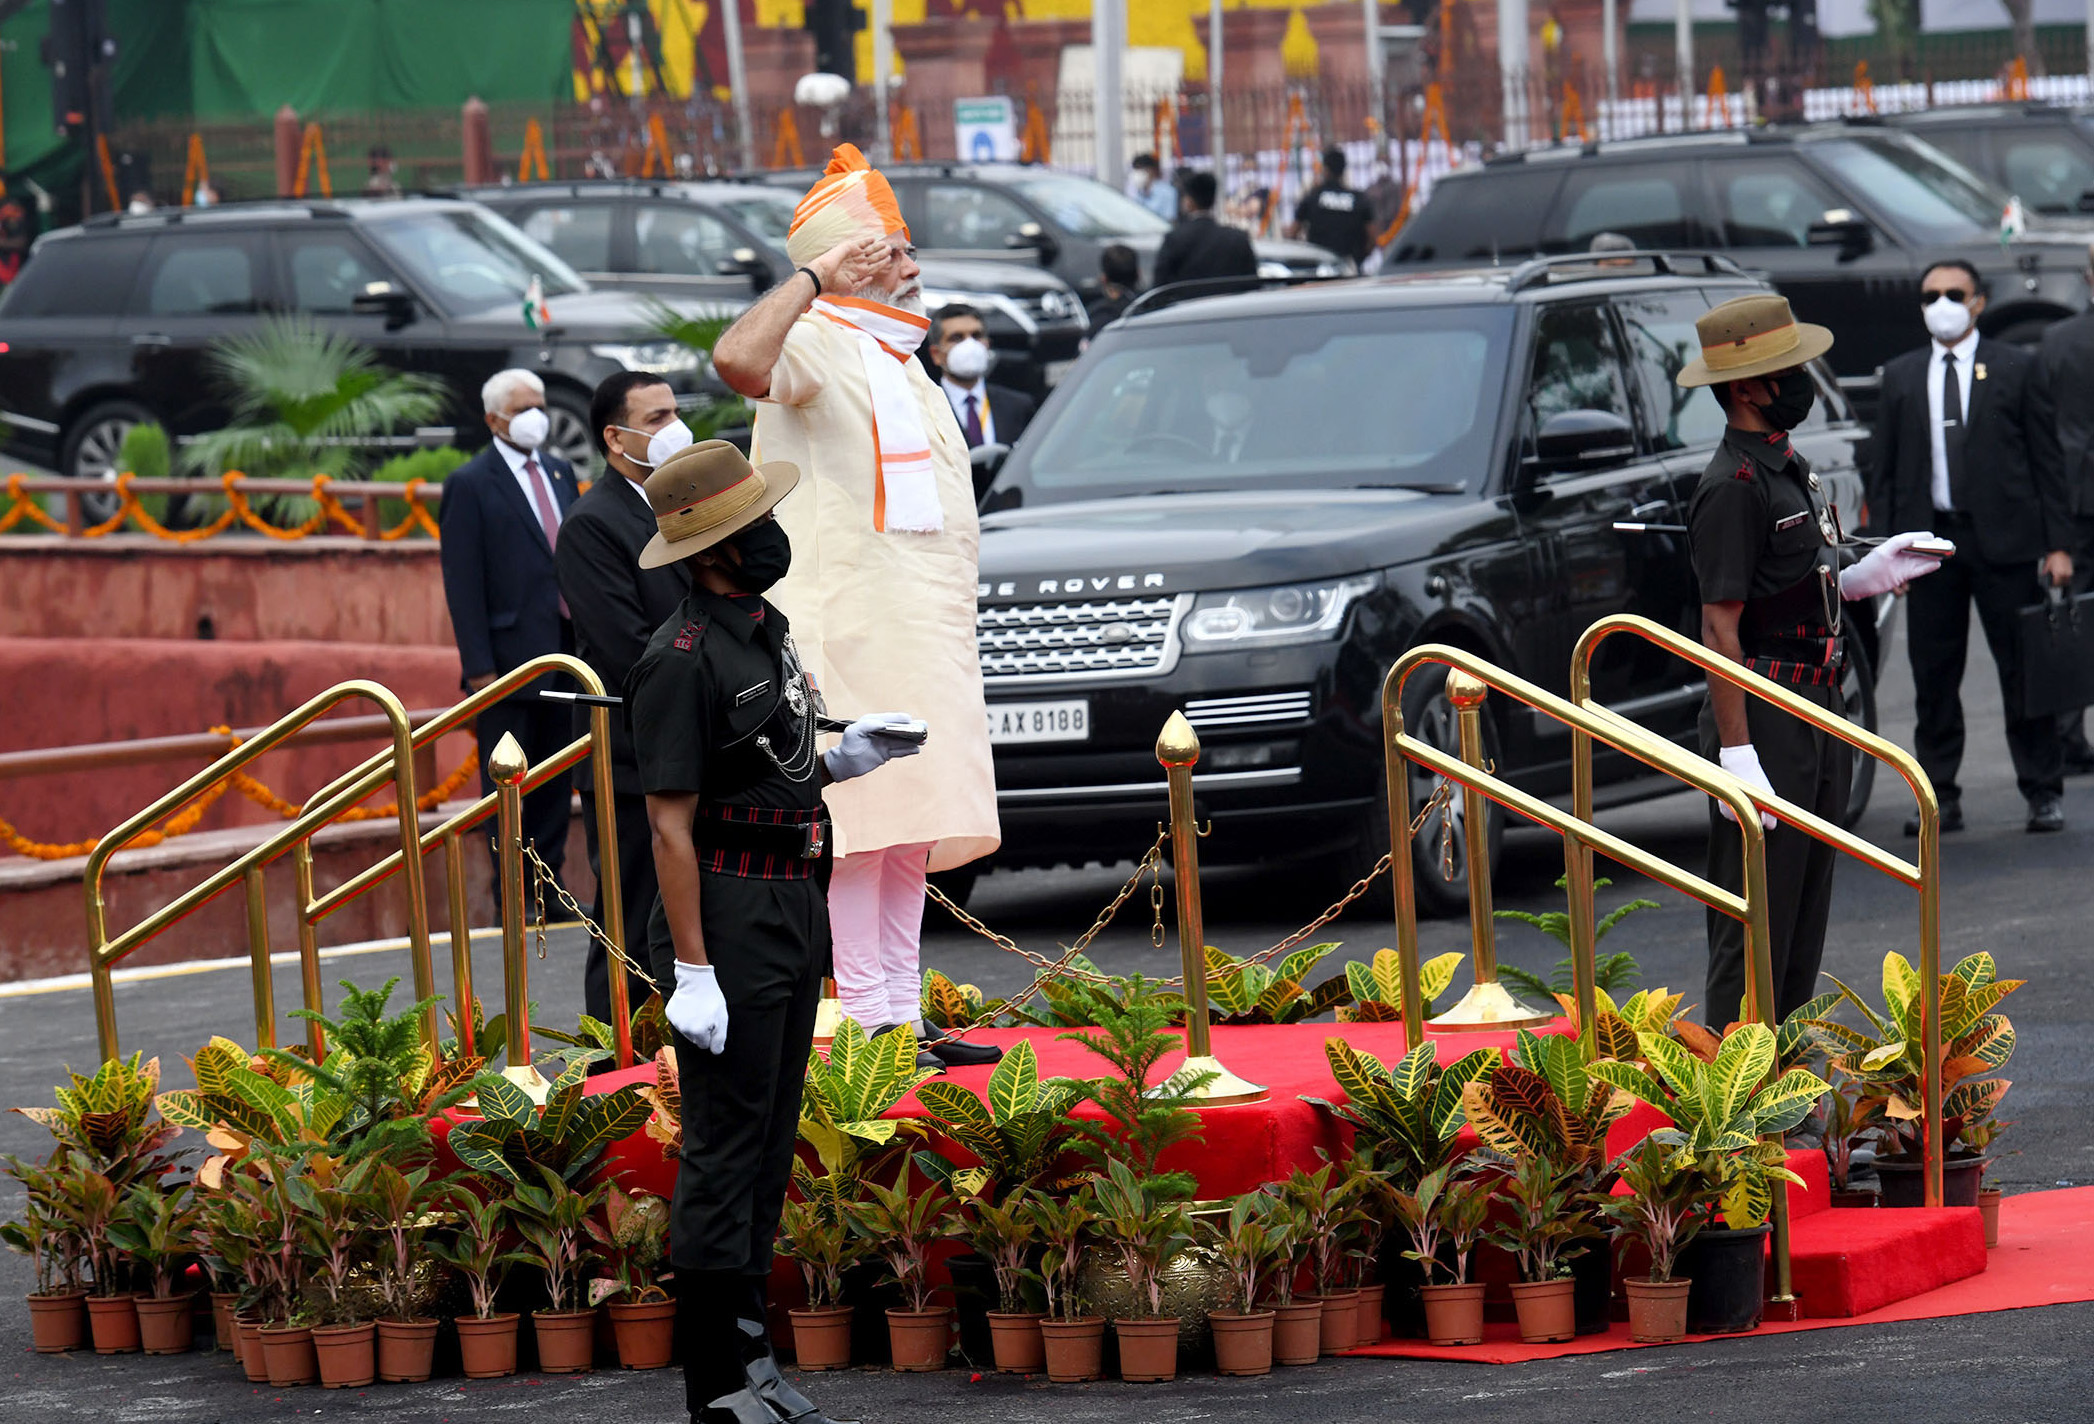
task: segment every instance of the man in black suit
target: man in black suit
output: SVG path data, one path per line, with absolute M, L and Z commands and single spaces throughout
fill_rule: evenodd
M 499 676 L 545 654 L 573 651 L 568 611 L 557 584 L 554 557 L 562 522 L 580 493 L 569 463 L 542 450 L 549 427 L 542 381 L 528 369 L 498 371 L 482 388 L 485 417 L 494 438 L 485 449 L 445 478 L 440 505 L 440 553 L 446 598 L 467 689 L 479 690 Z M 542 678 L 480 713 L 475 728 L 480 750 L 483 795 L 494 790 L 485 765 L 504 732 L 513 734 L 533 767 L 555 754 L 573 738 L 570 705 L 537 697 L 553 680 Z M 525 797 L 522 832 L 557 879 L 564 860 L 572 790 L 571 778 L 560 775 Z
M 2069 508 L 2073 518 L 2076 541 L 2074 548 L 2075 593 L 2082 592 L 2094 581 L 2094 309 L 2054 323 L 2043 331 L 2039 358 L 2057 409 L 2057 426 Z M 2060 715 L 2067 775 L 2094 773 L 2094 749 L 2087 741 L 2083 710 Z M 2089 284 L 2094 287 L 2094 249 L 2090 249 Z
M 1976 323 L 1986 304 L 1976 269 L 1958 259 L 1930 267 L 1922 281 L 1922 313 L 1932 338 L 1927 347 L 1899 357 L 1884 368 L 1870 485 L 1872 515 L 1890 533 L 1931 529 L 1958 545 L 1937 575 L 1914 583 L 1908 596 L 1908 645 L 1915 685 L 1917 757 L 1940 799 L 1943 831 L 1960 830 L 1963 821 L 1956 778 L 1965 744 L 1959 692 L 1965 664 L 1970 606 L 1974 602 L 1999 674 L 2007 720 L 2007 738 L 2032 833 L 2062 830 L 2062 751 L 2056 717 L 2020 717 L 2017 614 L 2043 598 L 2040 580 L 2070 582 L 2073 540 L 2050 390 L 2037 358 L 2023 348 L 1978 336 Z M 1905 829 L 1917 835 L 1917 817 Z
M 1197 171 L 1185 174 L 1180 186 L 1181 217 L 1162 241 L 1155 260 L 1152 285 L 1159 287 L 1175 282 L 1231 277 L 1256 278 L 1258 264 L 1248 233 L 1219 223 L 1212 214 L 1217 194 L 1217 181 L 1211 172 Z
M 576 651 L 616 697 L 655 632 L 689 593 L 689 563 L 642 569 L 638 558 L 658 526 L 642 487 L 648 474 L 646 440 L 679 418 L 673 390 L 655 374 L 625 371 L 605 379 L 591 398 L 590 425 L 606 470 L 568 513 L 555 554 L 559 586 L 570 611 Z M 654 975 L 665 996 L 674 988 L 673 970 L 665 976 L 646 963 L 646 929 L 657 892 L 649 822 L 634 749 L 629 710 L 621 705 L 610 713 L 611 762 L 625 948 L 632 958 Z M 611 1018 L 609 967 L 604 949 L 592 939 L 585 964 L 585 1012 L 603 1022 Z M 600 878 L 591 919 L 604 923 L 599 834 L 593 796 L 584 795 L 584 821 L 590 865 Z M 656 986 L 628 973 L 628 1003 L 636 1008 Z M 586 734 L 589 709 L 578 707 L 572 735 Z
M 934 313 L 931 339 L 926 351 L 970 450 L 991 444 L 1014 445 L 1037 409 L 1031 396 L 1012 388 L 988 382 L 987 374 L 994 364 L 982 318 L 974 308 L 954 302 Z M 992 472 L 978 464 L 973 471 L 977 501 L 986 493 Z

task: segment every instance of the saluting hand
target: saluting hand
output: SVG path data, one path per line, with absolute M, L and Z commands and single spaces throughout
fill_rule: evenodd
M 665 1007 L 665 1015 L 676 1031 L 698 1048 L 716 1054 L 723 1052 L 728 1026 L 728 1012 L 712 965 L 693 965 L 679 959 L 676 963 L 676 987 Z
M 822 279 L 822 295 L 832 297 L 852 295 L 882 269 L 890 259 L 892 251 L 885 237 L 853 238 L 837 245 L 807 265 Z

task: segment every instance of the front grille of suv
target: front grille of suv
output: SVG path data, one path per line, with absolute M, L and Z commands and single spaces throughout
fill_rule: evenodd
M 978 648 L 983 676 L 992 682 L 1087 676 L 1130 677 L 1165 673 L 1176 658 L 1176 624 L 1191 601 L 1190 595 L 1144 598 L 1135 597 L 978 608 L 977 617 Z

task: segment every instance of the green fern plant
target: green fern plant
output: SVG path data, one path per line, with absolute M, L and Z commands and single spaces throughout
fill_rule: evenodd
M 717 342 L 740 313 L 729 310 L 704 310 L 693 316 L 657 298 L 648 298 L 646 318 L 655 333 L 700 355 L 709 369 Z M 718 396 L 708 393 L 697 406 L 679 413 L 697 441 L 719 437 L 720 432 L 748 424 L 753 417 L 749 405 L 737 395 Z
M 441 998 L 434 995 L 388 1017 L 386 1007 L 399 980 L 396 976 L 374 991 L 361 990 L 349 980 L 338 981 L 345 994 L 338 1019 L 315 1010 L 295 1009 L 290 1016 L 316 1021 L 325 1029 L 329 1052 L 324 1064 L 273 1047 L 262 1054 L 294 1081 L 304 1080 L 344 1101 L 329 1135 L 351 1160 L 368 1154 L 400 1158 L 423 1149 L 428 1143 L 428 1118 L 462 1102 L 473 1091 L 470 1082 L 454 1082 L 438 1090 L 432 1100 L 423 1097 L 437 1064 L 420 1037 L 422 1015 Z
M 1193 1177 L 1184 1171 L 1159 1173 L 1158 1161 L 1171 1146 L 1201 1137 L 1199 1118 L 1188 1106 L 1192 1093 L 1214 1079 L 1211 1071 L 1188 1074 L 1183 1070 L 1161 1083 L 1153 1082 L 1159 1061 L 1182 1045 L 1179 1037 L 1167 1030 L 1174 1020 L 1175 996 L 1167 999 L 1138 974 L 1127 980 L 1121 1006 L 1099 1005 L 1096 1025 L 1088 1031 L 1063 1033 L 1057 1038 L 1081 1044 L 1113 1067 L 1114 1074 L 1089 1080 L 1087 1094 L 1106 1114 L 1107 1123 L 1079 1122 L 1084 1150 L 1102 1172 L 1124 1158 L 1140 1177 L 1182 1200 L 1189 1200 L 1196 1186 Z
M 1538 915 L 1518 910 L 1496 910 L 1495 918 L 1528 924 L 1560 943 L 1567 955 L 1555 963 L 1547 980 L 1527 969 L 1500 963 L 1498 971 L 1501 980 L 1534 996 L 1549 999 L 1572 992 L 1574 981 L 1573 965 L 1569 953 L 1572 946 L 1569 911 L 1549 911 Z M 1595 922 L 1595 986 L 1610 995 L 1632 990 L 1640 978 L 1640 967 L 1634 956 L 1624 951 L 1601 955 L 1597 953 L 1597 944 L 1624 920 L 1638 911 L 1662 908 L 1654 901 L 1637 897 L 1618 906 Z M 1601 876 L 1593 881 L 1595 891 L 1611 886 L 1612 880 Z M 1568 890 L 1567 874 L 1554 881 L 1558 890 Z

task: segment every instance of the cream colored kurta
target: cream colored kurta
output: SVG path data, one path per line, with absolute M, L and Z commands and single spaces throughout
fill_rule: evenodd
M 1000 836 L 975 627 L 979 534 L 967 447 L 946 398 L 914 359 L 905 364 L 929 439 L 945 529 L 937 534 L 875 532 L 873 523 L 875 452 L 871 401 L 858 344 L 851 335 L 823 318 L 807 314 L 794 323 L 755 420 L 756 461 L 789 461 L 801 469 L 801 484 L 775 508 L 793 546 L 791 572 L 768 597 L 788 616 L 797 646 L 833 715 L 852 717 L 880 711 L 905 711 L 928 723 L 925 751 L 826 790 L 840 855 L 929 842 L 931 871 L 956 867 L 997 849 Z

